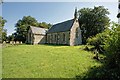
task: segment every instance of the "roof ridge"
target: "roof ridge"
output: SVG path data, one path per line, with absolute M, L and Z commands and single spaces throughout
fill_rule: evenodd
M 62 23 L 68 21 L 73 20 L 75 19 L 69 19 L 67 20 L 66 20 L 59 22 L 55 24 L 54 25 Z
M 71 19 L 69 20 L 68 20 L 55 24 L 49 29 L 47 33 L 62 32 L 65 31 L 69 31 L 71 28 L 73 24 L 74 20 L 75 19 Z
M 47 30 L 49 29 L 43 28 L 32 26 L 30 26 L 30 27 L 32 31 L 32 33 L 37 34 L 41 34 L 45 35 Z
M 29 26 L 32 27 L 36 28 L 40 28 L 42 27 L 36 26 Z M 43 28 L 41 29 L 45 29 L 47 28 Z

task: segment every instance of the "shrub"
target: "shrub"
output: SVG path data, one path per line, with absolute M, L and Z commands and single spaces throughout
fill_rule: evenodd
M 101 79 L 101 80 L 105 79 L 114 80 L 120 80 L 120 25 L 113 22 L 111 27 L 112 28 L 108 30 L 103 32 L 103 33 L 98 34 L 94 37 L 92 37 L 88 39 L 88 44 L 96 46 L 96 45 L 100 45 L 98 46 L 102 45 L 104 46 L 105 54 L 106 57 L 105 58 L 102 66 L 94 68 L 94 67 L 90 69 L 88 73 L 85 75 L 88 76 L 84 78 L 86 79 L 93 78 L 97 79 Z
M 105 45 L 105 41 L 111 36 L 109 34 L 110 30 L 111 29 L 106 29 L 104 32 L 100 33 L 95 36 L 91 37 L 87 39 L 87 44 L 89 45 L 93 45 L 95 49 L 96 49 L 100 52 L 103 52 L 104 49 L 103 48 L 104 46 L 102 45 Z
M 115 23 L 113 23 L 111 32 L 110 33 L 110 38 L 107 39 L 105 43 L 105 47 L 107 60 L 107 65 L 108 63 L 109 67 L 115 68 L 119 67 L 117 68 L 120 68 L 120 25 L 119 25 Z

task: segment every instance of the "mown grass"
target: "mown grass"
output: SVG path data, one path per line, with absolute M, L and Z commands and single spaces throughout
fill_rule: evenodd
M 2 76 L 4 78 L 74 78 L 78 75 L 84 75 L 83 73 L 87 72 L 88 70 L 88 68 L 95 66 L 101 66 L 102 64 L 92 59 L 94 54 L 90 52 L 84 51 L 82 48 L 85 46 L 58 46 L 40 45 L 19 45 L 17 46 L 12 46 L 4 48 L 3 47 L 2 60 L 3 64 L 2 69 L 3 70 L 2 73 L 3 73 Z

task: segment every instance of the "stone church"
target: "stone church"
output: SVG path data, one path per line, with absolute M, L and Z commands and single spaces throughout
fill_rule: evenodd
M 65 21 L 54 25 L 47 31 L 47 30 L 42 28 L 38 29 L 31 29 L 34 27 L 30 27 L 29 31 L 28 31 L 28 42 L 31 43 L 31 41 L 34 45 L 34 43 L 37 44 L 41 43 L 52 44 L 60 44 L 74 46 L 74 45 L 78 45 L 82 44 L 82 41 L 81 30 L 79 26 L 77 11 L 77 9 L 75 9 L 74 18 L 70 20 Z M 32 35 L 30 34 L 34 35 L 34 37 L 32 36 L 33 37 L 29 36 L 30 35 Z

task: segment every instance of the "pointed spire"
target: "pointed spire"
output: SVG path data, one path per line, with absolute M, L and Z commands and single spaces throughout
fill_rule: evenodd
M 77 19 L 78 16 L 77 11 L 77 7 L 75 8 L 74 19 Z

